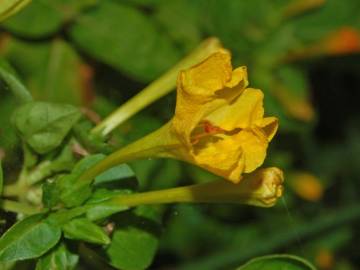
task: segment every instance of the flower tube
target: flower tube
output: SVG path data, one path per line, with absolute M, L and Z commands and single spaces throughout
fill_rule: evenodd
M 261 90 L 248 87 L 247 71 L 245 67 L 232 68 L 230 53 L 224 49 L 220 49 L 198 64 L 179 73 L 177 84 L 177 99 L 175 113 L 173 117 L 169 122 L 159 129 L 139 140 L 115 152 L 93 167 L 79 178 L 83 181 L 90 181 L 98 174 L 118 164 L 137 159 L 156 157 L 172 158 L 185 161 L 201 167 L 234 183 L 238 183 L 242 178 L 242 173 L 249 173 L 261 166 L 266 156 L 266 151 L 269 143 L 276 133 L 278 126 L 278 120 L 274 117 L 264 117 L 263 94 Z

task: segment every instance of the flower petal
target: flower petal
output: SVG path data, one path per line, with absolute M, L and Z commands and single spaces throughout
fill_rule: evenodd
M 249 127 L 257 122 L 261 120 L 264 114 L 263 101 L 263 95 L 262 91 L 257 89 L 247 88 L 243 92 L 235 101 L 230 104 L 223 106 L 219 108 L 208 116 L 207 119 L 215 125 L 220 127 L 226 130 L 232 130 L 236 128 L 245 128 Z
M 261 130 L 257 128 L 250 128 L 252 129 L 243 130 L 234 136 L 236 140 L 241 146 L 243 151 L 244 161 L 244 172 L 247 173 L 251 172 L 257 168 L 262 165 L 266 156 L 266 150 L 268 145 L 267 138 L 263 134 Z
M 276 133 L 276 132 L 278 128 L 278 119 L 275 117 L 266 117 L 265 119 L 264 117 L 259 125 L 262 129 L 263 131 L 266 135 L 269 142 L 270 142 Z
M 227 82 L 231 80 L 232 73 L 231 56 L 228 51 L 223 49 L 213 54 L 209 57 L 199 64 L 187 70 L 181 72 L 180 79 L 181 88 L 186 92 L 192 95 L 210 96 L 214 95 L 215 91 L 223 88 Z
M 230 52 L 223 50 L 219 50 L 199 64 L 187 70 L 181 72 L 178 78 L 176 111 L 173 120 L 173 130 L 178 136 L 181 141 L 190 147 L 191 143 L 190 137 L 191 133 L 198 124 L 202 120 L 209 114 L 218 108 L 226 104 L 237 96 L 240 95 L 248 83 L 247 78 L 246 67 L 241 67 L 232 71 Z M 229 88 L 231 86 L 234 88 Z
M 197 153 L 192 153 L 196 163 L 202 167 L 216 174 L 233 181 L 234 182 L 238 182 L 242 173 L 244 169 L 244 161 L 242 157 L 243 151 L 240 145 L 235 141 L 233 137 L 226 136 L 226 137 L 210 143 L 206 146 L 199 149 Z

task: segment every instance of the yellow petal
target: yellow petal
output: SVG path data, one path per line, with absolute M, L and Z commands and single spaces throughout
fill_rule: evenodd
M 177 89 L 177 99 L 175 115 L 173 119 L 173 127 L 174 133 L 178 135 L 179 139 L 189 146 L 190 144 L 190 135 L 192 131 L 199 123 L 203 119 L 209 114 L 218 108 L 229 102 L 241 93 L 248 83 L 246 68 L 242 67 L 232 70 L 230 53 L 225 50 L 219 50 L 199 64 L 185 71 L 181 72 L 178 78 Z
M 193 157 L 196 163 L 200 166 L 214 173 L 230 180 L 234 182 L 238 182 L 242 173 L 244 169 L 244 161 L 242 158 L 242 149 L 240 145 L 235 142 L 233 137 L 223 137 L 225 138 L 220 138 L 215 142 L 211 142 L 207 145 L 200 148 L 195 147 L 195 153 L 193 153 Z
M 264 133 L 265 133 L 268 140 L 270 142 L 276 133 L 278 128 L 278 119 L 275 117 L 267 117 L 262 119 L 261 123 L 259 123 L 259 127 L 261 127 Z
M 228 51 L 223 49 L 213 54 L 205 60 L 199 64 L 187 70 L 181 72 L 179 82 L 181 84 L 181 88 L 186 92 L 192 95 L 210 96 L 214 95 L 215 91 L 223 88 L 226 83 L 231 80 L 232 73 L 231 56 Z
M 171 132 L 180 142 L 181 146 L 178 151 L 178 158 L 195 164 L 236 183 L 240 181 L 242 173 L 251 172 L 263 164 L 268 144 L 276 132 L 278 125 L 277 119 L 273 117 L 264 118 L 263 97 L 262 90 L 247 88 L 248 83 L 246 66 L 232 70 L 230 53 L 225 50 L 220 50 L 199 64 L 185 71 L 181 72 L 178 79 L 176 111 L 171 123 Z
M 266 151 L 268 144 L 267 140 L 263 134 L 262 131 L 257 128 L 250 129 L 244 130 L 235 135 L 236 140 L 241 146 L 243 151 L 244 161 L 244 172 L 251 172 L 260 166 L 261 166 L 266 156 Z
M 262 120 L 264 114 L 263 103 L 263 95 L 262 91 L 257 89 L 247 88 L 243 92 L 240 96 L 235 99 L 231 104 L 225 105 L 219 108 L 208 116 L 207 119 L 216 125 L 221 127 L 226 130 L 232 130 L 236 128 L 245 128 L 250 126 L 258 121 Z

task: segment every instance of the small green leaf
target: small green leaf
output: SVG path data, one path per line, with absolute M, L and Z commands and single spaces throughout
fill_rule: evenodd
M 110 182 L 123 179 L 135 177 L 135 174 L 131 168 L 126 164 L 121 164 L 110 169 L 97 176 L 94 183 L 97 184 L 103 183 Z
M 61 236 L 61 231 L 59 227 L 50 224 L 45 221 L 43 214 L 36 214 L 28 217 L 20 221 L 10 228 L 0 239 L 0 261 L 12 261 L 36 258 L 44 254 L 58 242 Z
M 71 105 L 49 103 L 45 102 L 30 102 L 25 104 L 16 110 L 13 116 L 13 122 L 21 137 L 28 144 L 38 153 L 43 154 L 55 149 L 59 146 L 74 124 L 77 122 L 81 115 L 80 111 L 75 107 Z
M 183 47 L 184 51 L 188 51 L 195 47 L 201 41 L 202 35 L 200 25 L 201 20 L 199 19 L 201 15 L 200 12 L 202 8 L 202 4 L 201 1 L 183 0 L 173 0 L 171 1 L 159 1 L 160 3 L 156 9 L 154 16 L 155 20 L 161 24 L 161 25 L 167 32 L 175 42 Z
M 35 42 L 37 43 L 22 40 L 10 37 L 8 41 L 4 46 L 4 55 L 11 65 L 16 67 L 24 82 L 28 87 L 34 99 L 38 101 L 56 102 L 77 105 L 83 104 L 90 101 L 85 99 L 92 95 L 91 88 L 86 87 L 91 78 L 84 77 L 84 69 L 86 72 L 86 66 L 75 49 L 67 42 L 59 38 L 49 41 Z
M 36 268 L 35 270 L 73 270 L 75 269 L 78 262 L 79 258 L 78 256 L 68 251 L 64 244 L 60 244 L 60 245 L 47 254 L 43 256 L 37 261 Z
M 287 255 L 271 255 L 255 258 L 251 260 L 247 263 L 236 270 L 315 270 L 317 269 L 307 261 L 299 257 L 291 255 Z
M 105 245 L 110 243 L 110 239 L 103 229 L 94 223 L 85 218 L 79 218 L 72 220 L 64 225 L 63 228 L 64 234 L 66 238 L 80 240 L 85 241 L 90 243 L 99 244 Z
M 48 35 L 58 30 L 61 24 L 61 15 L 57 11 L 44 1 L 32 1 L 30 5 L 15 16 L 4 22 L 3 25 L 7 30 L 18 34 L 30 37 L 39 37 L 44 35 Z M 30 28 L 28 25 L 29 20 L 32 22 L 32 26 Z
M 44 205 L 44 207 L 49 208 L 51 208 L 55 206 L 59 201 L 59 192 L 58 187 L 55 180 L 53 179 L 48 179 L 42 186 L 42 201 Z
M 74 207 L 76 208 L 66 209 L 62 209 L 52 213 L 48 216 L 47 221 L 49 224 L 53 224 L 58 226 L 62 226 L 67 223 L 71 220 L 75 218 L 79 217 L 85 214 L 87 209 L 83 207 Z
M 101 188 L 95 190 L 92 195 L 87 202 L 86 206 L 88 207 L 87 209 L 86 215 L 88 219 L 93 221 L 102 219 L 107 217 L 115 213 L 127 210 L 130 207 L 121 205 L 111 202 L 112 197 L 121 195 L 126 194 L 130 194 L 134 192 L 131 189 L 109 190 Z
M 91 183 L 84 181 L 81 182 L 77 181 L 81 174 L 100 161 L 106 156 L 102 154 L 97 154 L 95 155 L 87 156 L 80 161 L 74 168 L 71 174 L 64 176 L 58 180 L 58 182 L 61 192 L 60 197 L 62 202 L 68 207 L 76 206 L 81 205 L 84 201 L 90 197 L 91 193 Z
M 32 0 L 4 0 L 1 2 L 0 9 L 0 22 L 13 15 L 16 13 L 28 4 Z
M 116 213 L 128 210 L 130 208 L 126 206 L 120 206 L 120 205 L 109 202 L 105 202 L 100 204 L 99 204 L 89 207 L 89 208 L 86 213 L 86 216 L 89 220 L 94 221 L 100 220 L 110 216 Z
M 70 28 L 70 37 L 80 48 L 95 58 L 131 76 L 144 81 L 152 80 L 176 63 L 179 57 L 177 49 L 167 36 L 159 32 L 155 25 L 141 11 L 121 3 L 121 1 L 110 1 L 101 1 L 97 7 L 82 14 L 76 19 L 74 24 Z
M 82 9 L 95 4 L 97 0 L 79 0 L 75 1 L 69 0 L 48 0 L 44 1 L 34 0 L 29 4 L 27 8 L 23 10 L 8 20 L 6 20 L 3 24 L 8 31 L 27 37 L 38 38 L 47 36 L 57 31 L 61 28 L 62 24 L 76 16 Z M 31 27 L 29 27 L 29 21 L 31 21 Z
M 92 152 L 96 153 L 100 153 L 109 154 L 113 151 L 112 147 L 108 144 L 107 143 L 105 138 L 96 135 L 91 132 L 94 126 L 93 123 L 86 119 L 81 119 L 74 127 L 73 129 L 75 138 L 87 149 Z
M 160 226 L 153 207 L 138 207 L 135 211 L 135 213 L 124 213 L 121 217 L 120 227 L 115 230 L 111 243 L 106 251 L 113 266 L 119 269 L 127 270 L 140 269 L 147 269 L 152 262 L 158 247 L 158 237 L 160 230 Z
M 6 85 L 7 87 L 19 101 L 23 103 L 28 102 L 32 100 L 32 97 L 29 92 L 23 84 L 18 78 L 15 71 L 12 68 L 5 60 L 1 59 L 0 60 L 0 81 L 3 81 Z

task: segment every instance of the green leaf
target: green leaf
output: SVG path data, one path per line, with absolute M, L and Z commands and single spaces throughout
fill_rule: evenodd
M 29 4 L 31 0 L 4 0 L 1 2 L 0 11 L 0 22 L 13 15 L 16 13 L 28 4 Z
M 118 203 L 114 203 L 109 200 L 115 196 L 124 195 L 133 193 L 133 190 L 129 189 L 124 189 L 128 187 L 126 185 L 119 190 L 110 190 L 102 188 L 97 188 L 87 202 L 86 206 L 88 207 L 87 209 L 86 215 L 88 219 L 93 221 L 102 219 L 114 214 L 115 213 L 127 210 L 130 207 L 117 204 Z
M 84 98 L 91 96 L 91 89 L 86 87 L 88 78 L 83 75 L 87 68 L 78 54 L 70 44 L 59 38 L 44 42 L 33 42 L 25 41 L 13 38 L 9 38 L 8 42 L 4 45 L 4 55 L 13 66 L 17 68 L 28 88 L 35 100 L 42 101 L 66 103 L 76 105 L 83 104 L 89 101 Z
M 155 78 L 176 63 L 179 57 L 176 47 L 171 43 L 169 38 L 163 34 L 159 32 L 153 22 L 138 10 L 129 6 L 124 5 L 117 1 L 107 0 L 109 1 L 101 1 L 96 9 L 92 9 L 78 17 L 70 29 L 69 33 L 72 40 L 83 50 L 93 57 L 139 80 L 148 81 Z
M 360 1 L 346 0 L 340 2 L 336 0 L 327 0 L 322 7 L 313 12 L 306 13 L 302 15 L 295 18 L 289 22 L 289 25 L 294 28 L 292 31 L 294 37 L 306 43 L 316 41 L 322 38 L 326 35 L 342 27 L 347 26 L 351 26 L 358 17 L 360 5 Z
M 24 143 L 23 149 L 25 158 L 24 163 L 27 169 L 34 171 L 27 176 L 27 182 L 29 185 L 33 185 L 42 181 L 43 180 L 48 178 L 59 173 L 63 173 L 70 172 L 73 168 L 76 162 L 72 147 L 72 142 L 64 144 L 66 145 L 59 151 L 56 150 L 46 155 L 40 163 L 36 164 L 39 157 L 35 155 L 33 151 Z
M 204 20 L 210 34 L 219 37 L 224 44 L 226 48 L 230 48 L 235 57 L 240 56 L 242 66 L 243 64 L 247 65 L 254 59 L 254 50 L 256 47 L 256 43 L 263 40 L 272 27 L 276 24 L 278 15 L 281 10 L 275 1 L 266 1 L 260 0 L 244 1 L 232 0 L 224 1 L 211 0 L 207 1 L 204 1 L 203 15 L 208 20 Z
M 106 142 L 106 138 L 102 137 L 96 135 L 91 132 L 94 126 L 93 123 L 86 119 L 81 119 L 74 127 L 73 129 L 75 138 L 80 142 L 80 144 L 84 146 L 86 150 L 96 153 L 100 153 L 109 154 L 113 151 L 112 146 L 111 146 Z M 95 111 L 97 111 L 96 108 Z
M 6 86 L 7 90 L 8 88 L 18 100 L 23 103 L 28 102 L 32 100 L 32 97 L 29 92 L 26 88 L 18 78 L 15 72 L 9 64 L 4 60 L 0 58 L 0 80 L 4 82 Z
M 28 217 L 20 221 L 10 228 L 0 239 L 0 261 L 12 261 L 36 258 L 44 254 L 58 242 L 61 236 L 61 232 L 60 228 L 54 225 L 51 225 L 44 220 L 44 216 L 41 214 L 36 214 Z
M 50 214 L 47 219 L 48 223 L 53 224 L 57 226 L 62 226 L 67 223 L 71 220 L 78 217 L 83 216 L 86 212 L 87 209 L 83 207 L 76 207 L 69 209 L 63 208 L 57 211 Z
M 0 197 L 1 197 L 3 190 L 3 175 L 2 162 L 0 158 Z
M 158 245 L 158 238 L 160 227 L 154 208 L 146 207 L 140 207 L 135 210 L 135 213 L 124 213 L 121 217 L 120 227 L 116 229 L 113 235 L 111 243 L 106 251 L 113 266 L 119 269 L 127 270 L 140 269 L 147 269 L 151 264 L 156 252 Z
M 244 265 L 238 268 L 238 270 L 315 270 L 317 269 L 305 260 L 299 257 L 291 255 L 270 255 L 256 258 L 251 260 Z
M 102 173 L 95 178 L 95 184 L 110 182 L 123 179 L 135 177 L 135 174 L 133 170 L 126 164 L 122 164 L 114 167 Z
M 95 178 L 94 185 L 96 189 L 88 200 L 86 205 L 89 207 L 87 211 L 87 218 L 90 220 L 97 220 L 105 218 L 115 213 L 127 210 L 129 207 L 110 202 L 111 197 L 127 194 L 132 194 L 138 187 L 138 183 L 135 174 L 131 168 L 126 164 L 121 164 L 110 169 L 101 174 Z
M 45 1 L 41 1 L 32 1 L 30 5 L 25 9 L 24 9 L 15 16 L 11 18 L 3 23 L 3 27 L 9 31 L 28 37 L 39 37 L 51 34 L 59 29 L 62 21 L 61 14 L 55 9 Z M 29 27 L 29 21 L 31 21 L 31 27 Z
M 103 229 L 94 223 L 90 221 L 86 218 L 77 218 L 67 223 L 62 227 L 64 234 L 66 238 L 80 240 L 85 241 L 90 243 L 99 244 L 105 245 L 110 243 L 110 239 Z
M 67 105 L 41 102 L 31 102 L 22 106 L 16 110 L 13 116 L 13 122 L 20 135 L 20 137 L 34 149 L 38 153 L 43 154 L 55 149 L 59 146 L 74 124 L 77 122 L 81 115 L 80 111 L 75 107 L 71 105 Z
M 37 38 L 44 37 L 53 34 L 61 28 L 62 24 L 76 16 L 82 9 L 93 5 L 98 1 L 94 0 L 79 0 L 75 1 L 67 0 L 35 0 L 30 3 L 26 9 L 24 9 L 15 16 L 4 22 L 3 25 L 7 30 L 26 37 Z M 29 27 L 29 21 L 31 21 L 31 27 Z
M 161 24 L 162 27 L 166 30 L 168 35 L 178 44 L 183 48 L 185 52 L 195 47 L 201 41 L 202 35 L 200 27 L 200 19 L 201 1 L 183 0 L 173 0 L 171 1 L 159 1 L 160 3 L 155 10 L 154 19 Z
M 42 186 L 42 201 L 45 208 L 49 208 L 50 209 L 55 206 L 59 201 L 59 192 L 58 187 L 56 181 L 53 180 L 55 179 L 48 179 Z
M 75 269 L 78 262 L 79 258 L 78 256 L 68 251 L 64 244 L 61 244 L 47 254 L 43 256 L 37 261 L 36 268 L 35 270 L 73 270 Z
M 89 220 L 94 221 L 101 220 L 110 216 L 116 213 L 128 210 L 130 208 L 127 206 L 123 206 L 109 202 L 105 202 L 92 206 L 90 206 L 86 213 L 86 216 Z
M 84 201 L 90 197 L 91 193 L 91 182 L 85 181 L 81 182 L 77 181 L 81 174 L 100 161 L 106 156 L 102 154 L 97 154 L 95 155 L 87 156 L 80 161 L 74 168 L 71 174 L 64 176 L 58 180 L 59 187 L 61 191 L 60 197 L 62 202 L 68 207 L 76 206 L 81 205 Z

